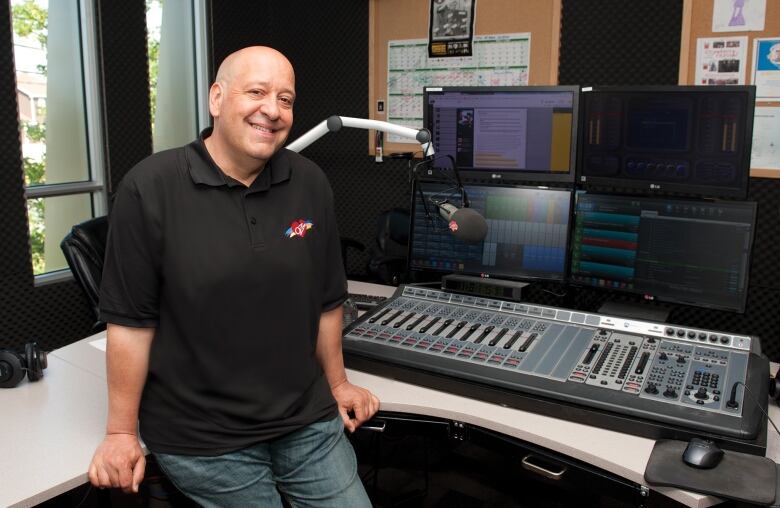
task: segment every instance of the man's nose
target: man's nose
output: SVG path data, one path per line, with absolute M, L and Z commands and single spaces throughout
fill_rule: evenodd
M 280 109 L 277 103 L 276 97 L 269 97 L 261 103 L 260 108 L 260 112 L 264 115 L 271 120 L 275 120 L 279 117 L 280 113 Z

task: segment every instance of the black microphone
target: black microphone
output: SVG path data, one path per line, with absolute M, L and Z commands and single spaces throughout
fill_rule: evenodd
M 474 243 L 482 241 L 486 237 L 487 231 L 487 224 L 484 218 L 476 211 L 470 208 L 459 208 L 446 201 L 441 202 L 433 202 L 438 209 L 441 217 L 448 223 L 448 227 L 454 236 L 460 240 L 467 242 Z

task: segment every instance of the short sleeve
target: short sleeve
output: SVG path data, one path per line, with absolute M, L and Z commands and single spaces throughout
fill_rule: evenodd
M 342 260 L 340 239 L 333 201 L 333 194 L 330 186 L 326 184 L 325 189 L 325 214 L 327 218 L 327 235 L 324 259 L 323 296 L 322 300 L 323 304 L 322 310 L 326 311 L 334 309 L 343 303 L 348 298 L 347 287 L 347 281 Z
M 100 305 L 100 319 L 105 322 L 132 327 L 157 327 L 159 316 L 160 251 L 158 238 L 159 224 L 149 218 L 155 215 L 148 202 L 144 200 L 142 194 L 134 180 L 127 178 L 122 183 L 116 195 L 110 215 L 104 268 L 101 282 Z

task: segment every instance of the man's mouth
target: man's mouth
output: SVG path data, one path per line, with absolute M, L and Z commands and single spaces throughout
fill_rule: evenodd
M 267 127 L 256 124 L 250 124 L 253 129 L 262 132 L 268 133 L 272 133 L 275 131 L 271 128 Z

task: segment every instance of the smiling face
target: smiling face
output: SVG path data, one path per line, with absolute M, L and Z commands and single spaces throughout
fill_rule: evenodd
M 245 175 L 260 171 L 269 159 L 283 146 L 289 134 L 293 121 L 294 85 L 295 79 L 292 64 L 280 53 L 267 47 L 250 47 L 239 51 L 226 58 L 218 72 L 216 82 L 212 85 L 209 95 L 209 110 L 214 119 L 213 133 L 206 141 L 210 153 L 223 170 L 235 177 L 234 172 Z

